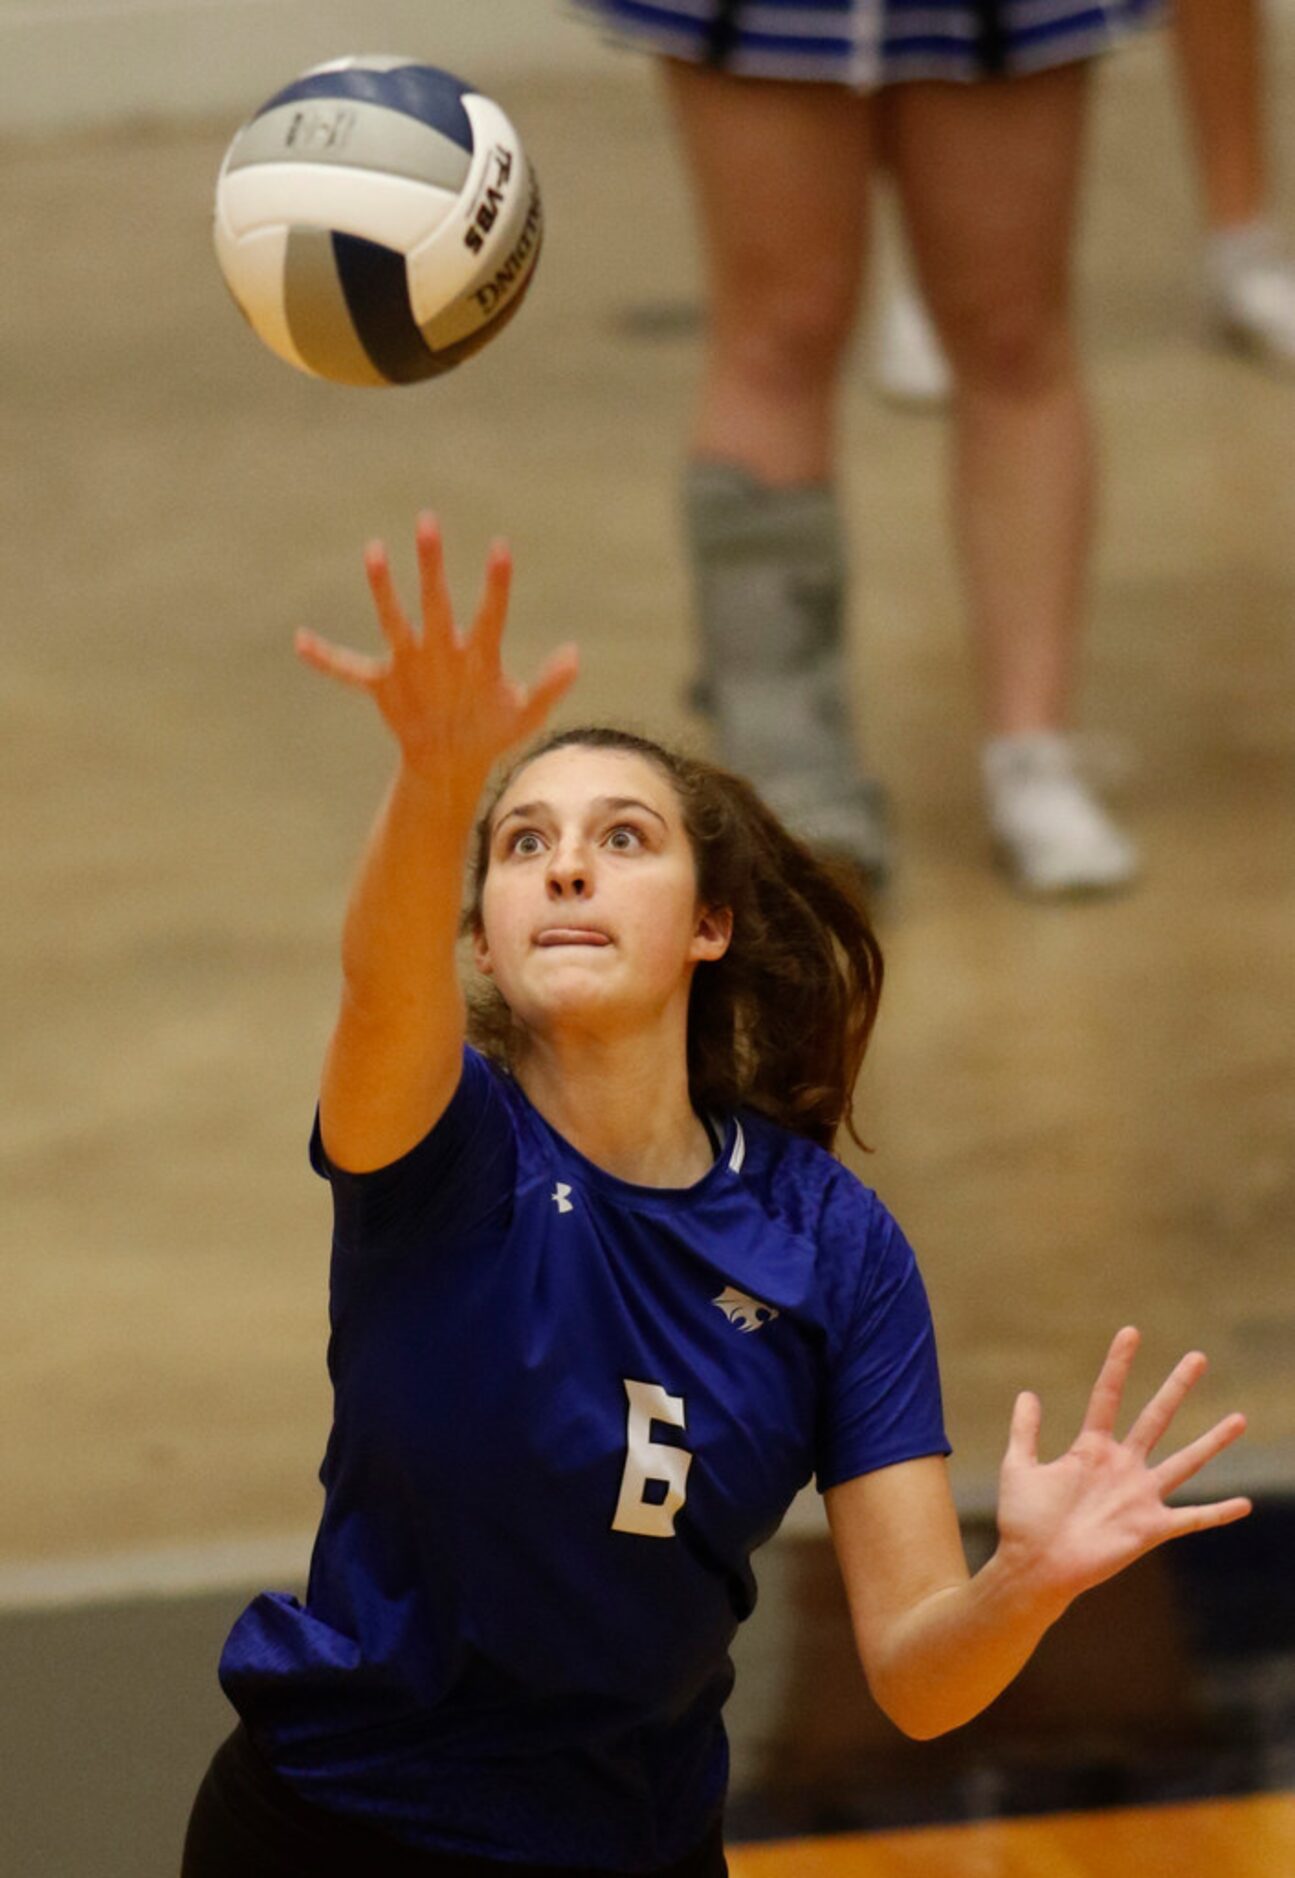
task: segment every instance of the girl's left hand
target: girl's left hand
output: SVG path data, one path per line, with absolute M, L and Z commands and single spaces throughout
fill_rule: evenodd
M 1036 1594 L 1068 1602 L 1167 1540 L 1240 1520 L 1252 1510 L 1249 1499 L 1234 1498 L 1203 1505 L 1170 1508 L 1164 1500 L 1245 1431 L 1245 1416 L 1232 1413 L 1198 1438 L 1153 1466 L 1149 1455 L 1167 1432 L 1185 1398 L 1208 1366 L 1204 1355 L 1195 1351 L 1182 1359 L 1121 1440 L 1114 1433 L 1127 1379 L 1141 1339 L 1136 1329 L 1126 1327 L 1115 1336 L 1092 1393 L 1080 1433 L 1068 1452 L 1051 1464 L 1038 1461 L 1041 1402 L 1030 1392 L 1017 1397 L 1001 1476 L 998 1521 L 1002 1559 Z

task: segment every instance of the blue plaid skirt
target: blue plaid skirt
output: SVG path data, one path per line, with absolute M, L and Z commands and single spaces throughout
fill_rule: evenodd
M 578 8 L 602 21 L 615 37 L 640 43 L 662 54 L 707 63 L 746 76 L 835 82 L 864 90 L 911 79 L 969 80 L 1030 72 L 1091 57 L 1160 16 L 1160 0 L 971 0 L 573 0 Z

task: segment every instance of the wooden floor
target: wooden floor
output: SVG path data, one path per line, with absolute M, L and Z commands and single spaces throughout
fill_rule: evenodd
M 738 1848 L 729 1853 L 730 1878 L 1285 1878 L 1295 1870 L 1295 1795 L 1268 1795 L 1177 1806 L 1044 1817 L 870 1835 L 850 1835 Z

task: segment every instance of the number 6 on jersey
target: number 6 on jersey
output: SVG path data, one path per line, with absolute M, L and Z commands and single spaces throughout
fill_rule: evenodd
M 684 1398 L 668 1394 L 661 1385 L 623 1379 L 628 1402 L 627 1427 L 627 1454 L 612 1530 L 650 1537 L 673 1538 L 675 1516 L 685 1503 L 687 1476 L 693 1457 L 687 1450 L 651 1441 L 651 1423 L 655 1421 L 683 1429 L 686 1425 Z M 665 1483 L 665 1499 L 651 1502 L 644 1497 L 648 1481 Z

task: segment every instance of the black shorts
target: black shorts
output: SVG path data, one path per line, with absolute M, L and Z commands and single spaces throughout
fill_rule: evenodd
M 241 1724 L 217 1751 L 196 1796 L 185 1841 L 181 1878 L 624 1878 L 623 1874 L 548 1865 L 522 1864 L 420 1850 L 369 1826 L 318 1807 L 300 1798 L 272 1769 Z M 685 1858 L 644 1878 L 728 1878 L 719 1823 L 701 1844 Z

